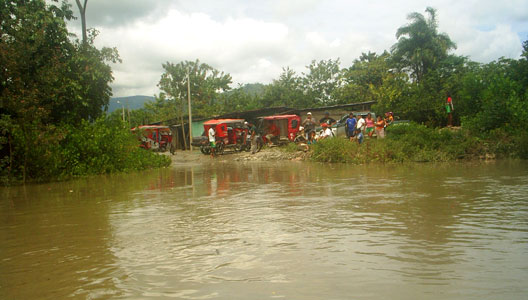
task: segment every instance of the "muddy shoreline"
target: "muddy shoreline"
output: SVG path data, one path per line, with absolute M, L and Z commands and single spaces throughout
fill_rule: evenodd
M 172 161 L 172 166 L 176 165 L 197 164 L 215 162 L 242 161 L 281 161 L 285 160 L 298 161 L 306 160 L 309 156 L 309 152 L 300 151 L 288 152 L 278 147 L 269 148 L 265 147 L 260 151 L 254 154 L 247 152 L 230 152 L 226 151 L 224 154 L 214 157 L 202 154 L 199 150 L 187 151 L 177 151 L 172 155 L 168 152 L 164 153 L 164 155 L 168 155 Z

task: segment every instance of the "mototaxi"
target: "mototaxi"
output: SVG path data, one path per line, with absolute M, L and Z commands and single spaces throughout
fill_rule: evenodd
M 259 118 L 259 131 L 263 133 L 263 139 L 265 143 L 269 142 L 266 138 L 268 127 L 269 121 L 279 128 L 280 134 L 279 136 L 274 138 L 271 142 L 275 144 L 282 144 L 294 141 L 296 136 L 299 131 L 301 120 L 300 116 L 293 114 L 283 115 L 268 116 Z
M 140 133 L 139 138 L 141 142 L 140 147 L 149 150 L 159 151 L 163 152 L 169 150 L 172 142 L 172 132 L 168 126 L 158 125 L 141 125 L 130 130 L 135 133 L 139 131 Z
M 248 133 L 248 127 L 244 125 L 244 119 L 215 119 L 204 122 L 204 131 L 201 137 L 193 138 L 192 146 L 199 146 L 202 153 L 207 154 L 211 154 L 211 148 L 208 137 L 209 128 L 213 127 L 215 131 L 215 154 L 222 154 L 226 149 L 230 149 L 234 151 L 242 151 L 246 146 L 246 140 Z

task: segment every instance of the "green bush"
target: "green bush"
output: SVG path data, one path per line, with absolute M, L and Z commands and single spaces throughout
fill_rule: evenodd
M 76 176 L 102 174 L 161 167 L 170 165 L 170 158 L 139 148 L 139 140 L 119 121 L 114 121 L 101 118 L 93 122 L 83 121 L 76 127 L 68 125 L 57 127 L 53 126 L 41 127 L 28 125 L 24 128 L 13 127 L 8 129 L 12 142 L 11 156 L 2 158 L 2 163 L 6 167 L 0 175 L 3 182 L 18 180 L 25 181 L 41 181 L 58 180 Z
M 528 138 L 520 139 L 515 143 L 505 138 L 501 138 L 502 143 L 496 141 L 492 143 L 475 136 L 470 135 L 469 131 L 462 129 L 455 130 L 431 128 L 421 125 L 412 123 L 392 126 L 387 129 L 387 138 L 378 140 L 374 139 L 366 139 L 362 145 L 345 139 L 338 138 L 323 140 L 312 147 L 311 159 L 320 162 L 339 162 L 359 164 L 373 162 L 439 162 L 478 158 L 487 153 L 512 152 L 513 147 L 517 149 L 524 149 L 519 145 L 526 145 Z M 518 156 L 525 152 L 518 151 Z
M 121 121 L 100 119 L 92 123 L 85 121 L 77 128 L 69 128 L 69 134 L 62 143 L 62 155 L 67 162 L 65 166 L 61 168 L 61 175 L 69 176 L 73 175 L 100 174 L 144 169 L 148 168 L 165 166 L 171 163 L 168 157 L 156 154 L 138 147 L 139 143 L 137 139 L 128 129 L 124 129 Z

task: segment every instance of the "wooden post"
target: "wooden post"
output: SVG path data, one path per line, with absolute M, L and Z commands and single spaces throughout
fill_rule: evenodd
M 192 145 L 192 114 L 191 103 L 190 84 L 190 68 L 188 68 L 187 71 L 187 81 L 188 101 L 188 112 L 189 132 L 189 143 L 190 151 L 192 151 L 193 150 Z

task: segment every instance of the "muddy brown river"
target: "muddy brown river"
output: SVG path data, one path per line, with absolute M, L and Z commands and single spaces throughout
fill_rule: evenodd
M 525 160 L 471 163 L 356 166 L 303 163 L 299 162 L 247 163 L 210 162 L 189 164 L 140 173 L 93 177 L 68 182 L 0 188 L 0 299 L 381 299 L 528 299 L 528 164 Z

